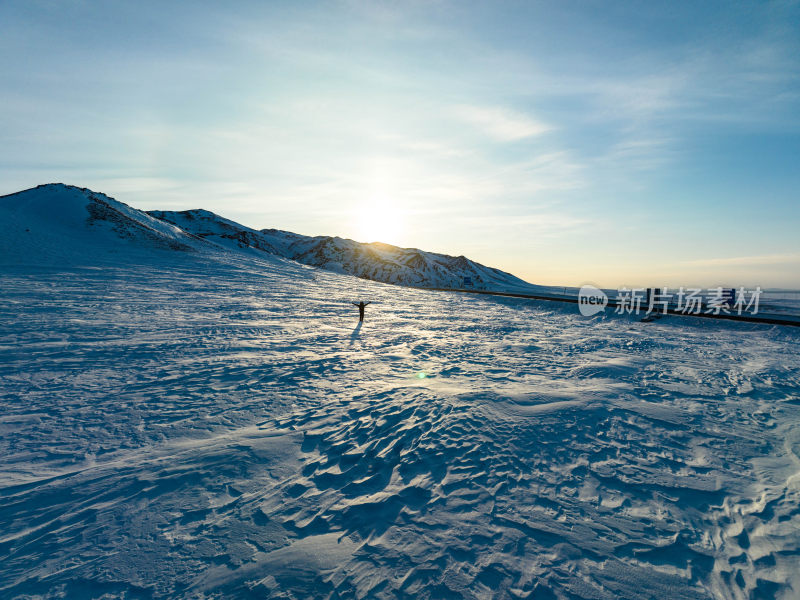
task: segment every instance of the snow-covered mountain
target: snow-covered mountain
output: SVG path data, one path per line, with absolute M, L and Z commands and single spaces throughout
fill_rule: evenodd
M 277 230 L 263 230 L 263 235 L 275 245 L 287 249 L 285 256 L 303 263 L 376 281 L 387 283 L 421 287 L 450 288 L 474 287 L 478 289 L 509 290 L 531 287 L 526 282 L 506 272 L 477 263 L 463 256 L 453 256 L 423 251 L 415 248 L 403 248 L 379 242 L 361 243 L 348 239 L 326 236 L 309 237 Z M 283 241 L 289 242 L 284 247 Z
M 272 254 L 283 255 L 282 249 L 273 245 L 261 232 L 247 227 L 203 209 L 184 211 L 167 211 L 157 210 L 147 211 L 147 215 L 177 227 L 199 238 L 223 247 L 239 251 L 253 250 Z
M 0 260 L 12 264 L 38 263 L 62 264 L 114 258 L 119 252 L 138 253 L 165 250 L 214 253 L 223 249 L 237 253 L 278 256 L 323 269 L 386 283 L 420 287 L 451 288 L 473 287 L 477 289 L 504 290 L 534 289 L 531 285 L 508 273 L 476 263 L 463 256 L 456 257 L 394 246 L 377 242 L 368 244 L 330 236 L 311 237 L 274 229 L 258 231 L 202 209 L 186 211 L 140 211 L 103 194 L 84 188 L 54 182 L 0 197 L 0 218 L 6 225 L 0 240 Z
M 419 287 L 444 288 L 468 288 L 511 291 L 532 290 L 537 288 L 506 272 L 479 264 L 463 256 L 456 257 L 380 243 L 360 243 L 352 240 L 328 236 L 311 237 L 274 229 L 255 230 L 202 209 L 178 212 L 156 210 L 147 212 L 135 209 L 106 195 L 85 188 L 55 183 L 0 197 L 0 218 L 6 225 L 0 240 L 0 260 L 11 264 L 36 263 L 52 264 L 82 262 L 112 257 L 122 251 L 138 253 L 156 250 L 199 251 L 211 253 L 222 250 L 261 256 L 265 253 L 336 272 L 385 283 Z
M 15 264 L 62 264 L 77 261 L 96 260 L 115 255 L 122 251 L 133 254 L 155 250 L 192 251 L 210 247 L 207 242 L 179 228 L 102 194 L 83 188 L 56 183 L 43 185 L 13 194 L 0 197 L 0 221 L 3 225 L 0 241 L 0 261 Z
M 380 282 L 418 287 L 449 288 L 473 287 L 477 289 L 502 290 L 530 290 L 535 287 L 506 272 L 479 264 L 463 256 L 456 257 L 410 248 L 403 248 L 378 242 L 364 243 L 332 236 L 307 236 L 274 229 L 254 230 L 207 211 L 199 209 L 179 212 L 165 211 L 148 211 L 149 215 L 168 222 L 196 236 L 229 247 L 248 248 L 276 254 L 309 265 Z

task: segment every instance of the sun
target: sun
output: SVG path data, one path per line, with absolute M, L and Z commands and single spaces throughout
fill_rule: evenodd
M 363 203 L 358 209 L 358 227 L 357 232 L 361 242 L 381 242 L 393 244 L 399 244 L 403 231 L 403 215 L 396 205 L 385 197 L 375 197 Z

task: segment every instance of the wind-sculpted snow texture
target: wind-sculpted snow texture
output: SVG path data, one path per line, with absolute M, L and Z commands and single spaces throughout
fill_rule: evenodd
M 16 230 L 6 237 L 27 245 L 22 263 L 5 246 L 0 264 L 0 599 L 471 598 L 601 599 L 796 598 L 800 593 L 800 340 L 796 329 L 671 317 L 650 324 L 613 316 L 584 319 L 573 306 L 394 287 L 308 267 L 270 254 L 231 252 L 172 228 L 115 216 L 126 212 L 107 198 L 112 217 L 92 214 L 89 192 L 68 188 L 72 202 L 50 205 L 61 234 L 35 243 Z M 1 204 L 29 233 L 46 226 L 32 211 Z M 350 301 L 371 300 L 362 326 Z M 67 266 L 52 265 L 59 248 Z
M 178 211 L 149 211 L 149 215 L 173 224 L 195 235 L 226 246 L 241 249 L 250 248 L 276 254 L 305 264 L 380 282 L 410 286 L 459 289 L 464 287 L 466 276 L 470 287 L 488 290 L 525 290 L 531 292 L 545 287 L 532 285 L 506 272 L 479 264 L 463 256 L 456 257 L 414 249 L 402 248 L 378 242 L 362 243 L 337 237 L 323 236 L 312 237 L 273 229 L 258 231 L 245 227 L 205 210 Z
M 172 264 L 131 264 L 96 268 L 2 270 L 0 313 L 0 598 L 703 598 L 796 597 L 800 591 L 800 461 L 800 367 L 795 330 L 668 318 L 652 325 L 617 318 L 585 320 L 571 310 L 523 300 L 497 300 L 391 287 L 284 263 L 207 262 L 178 252 Z M 361 328 L 349 300 L 372 299 Z

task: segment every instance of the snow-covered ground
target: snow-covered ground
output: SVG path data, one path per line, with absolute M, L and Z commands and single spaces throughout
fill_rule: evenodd
M 573 305 L 400 288 L 315 269 L 281 258 L 212 250 L 172 229 L 116 239 L 121 221 L 93 220 L 88 230 L 34 243 L 16 232 L 26 253 L 0 259 L 0 598 L 797 598 L 800 593 L 800 333 L 794 328 L 672 317 L 649 323 L 614 316 L 582 318 Z M 31 229 L 41 224 L 19 210 L 6 218 Z M 362 326 L 350 301 L 372 300 Z

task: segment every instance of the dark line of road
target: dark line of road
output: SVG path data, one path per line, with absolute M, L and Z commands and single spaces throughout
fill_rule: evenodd
M 728 320 L 757 323 L 800 327 L 800 318 L 794 317 L 783 318 L 777 315 L 752 315 L 748 314 L 740 315 L 736 314 L 686 313 L 668 307 L 666 314 Z M 452 292 L 529 299 L 562 302 L 574 304 L 578 304 L 578 298 L 550 296 L 509 292 L 503 292 L 483 290 L 450 289 L 446 288 L 417 288 L 436 291 Z M 618 306 L 617 301 L 609 300 L 608 306 L 614 308 Z M 651 314 L 663 314 L 663 310 L 660 311 Z

